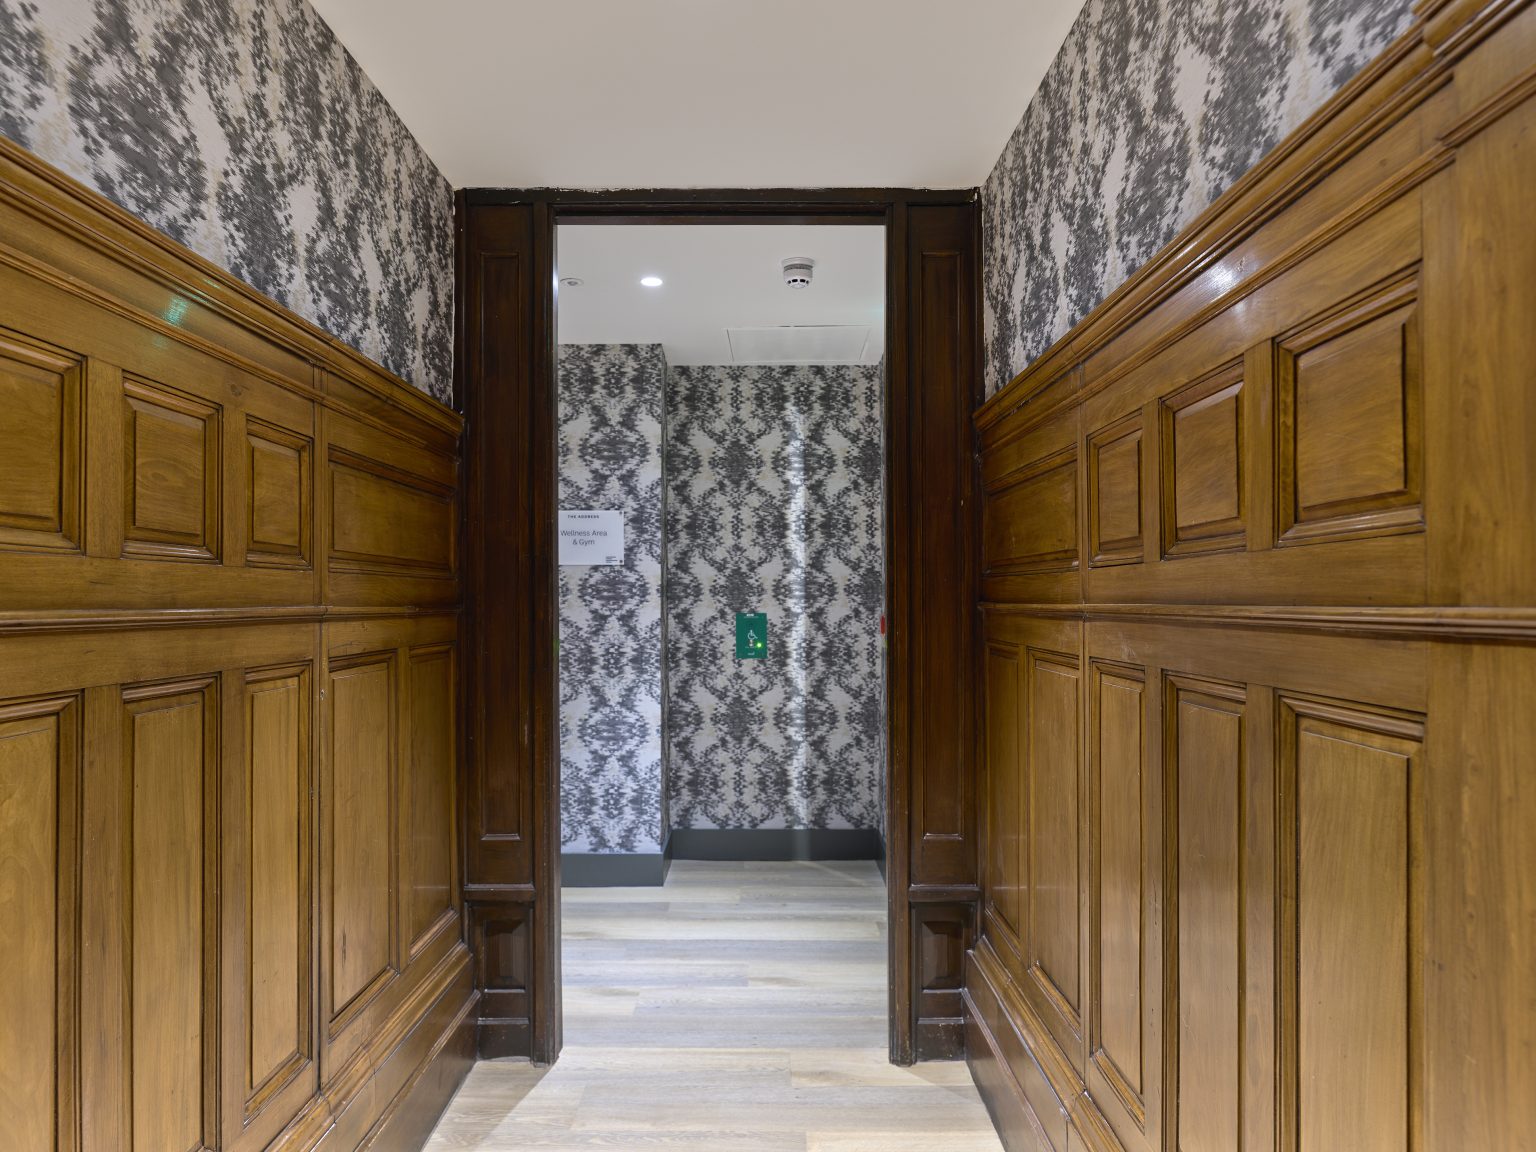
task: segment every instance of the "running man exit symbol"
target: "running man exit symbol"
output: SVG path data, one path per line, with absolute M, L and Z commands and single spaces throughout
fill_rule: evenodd
M 767 648 L 767 619 L 765 613 L 736 613 L 736 658 L 741 659 L 765 659 Z

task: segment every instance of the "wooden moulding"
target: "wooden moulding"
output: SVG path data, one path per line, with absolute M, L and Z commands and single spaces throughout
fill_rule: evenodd
M 982 595 L 980 937 L 967 956 L 964 1000 L 971 1066 L 1010 1152 L 1172 1152 L 1176 1148 L 1516 1148 L 1532 1126 L 1536 1012 L 1520 989 L 1533 980 L 1536 842 L 1521 832 L 1536 816 L 1524 779 L 1536 677 L 1536 463 L 1530 390 L 1536 341 L 1518 320 L 1536 301 L 1536 242 L 1527 190 L 1536 171 L 1536 8 L 1526 0 L 1430 0 L 1400 39 L 1061 340 L 976 412 L 984 490 Z M 1013 487 L 1055 468 L 1072 495 L 1009 500 Z M 1081 669 L 1076 693 L 1036 672 Z M 1042 969 L 1064 996 L 1040 996 Z

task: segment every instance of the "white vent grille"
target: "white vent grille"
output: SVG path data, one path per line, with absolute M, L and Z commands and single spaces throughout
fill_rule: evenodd
M 732 363 L 744 365 L 798 364 L 863 364 L 869 351 L 871 328 L 866 325 L 795 325 L 788 326 L 730 328 L 726 330 L 731 350 Z

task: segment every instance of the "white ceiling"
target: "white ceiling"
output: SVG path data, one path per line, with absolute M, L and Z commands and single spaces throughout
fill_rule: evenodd
M 558 338 L 561 343 L 662 343 L 671 365 L 735 363 L 728 329 L 845 325 L 868 331 L 841 334 L 856 338 L 856 353 L 846 357 L 835 350 L 769 357 L 797 362 L 879 362 L 884 343 L 884 227 L 849 225 L 559 225 L 557 235 L 558 276 L 582 278 L 583 285 L 558 289 Z M 785 286 L 780 263 L 789 256 L 809 256 L 817 261 L 811 286 L 802 290 Z M 659 289 L 640 285 L 642 276 L 662 277 Z M 832 342 L 813 338 L 808 343 L 826 350 Z M 800 337 L 823 337 L 839 333 L 801 332 Z
M 555 0 L 311 0 L 455 187 L 969 187 L 982 182 L 1017 124 L 1083 0 Z

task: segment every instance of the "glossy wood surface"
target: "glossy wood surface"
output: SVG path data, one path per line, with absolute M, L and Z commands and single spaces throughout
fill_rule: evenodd
M 1530 1148 L 1535 1129 L 1536 975 L 1536 793 L 1522 782 L 1536 694 L 1536 405 L 1536 342 L 1512 317 L 1536 306 L 1536 257 L 1528 189 L 1536 173 L 1536 7 L 1426 0 L 1401 39 L 1052 350 L 978 411 L 984 499 L 981 551 L 984 630 L 982 932 L 966 966 L 968 1059 L 1009 1149 L 1189 1152 Z
M 459 418 L 4 141 L 0 141 L 0 831 L 0 961 L 8 975 L 0 997 L 0 1146 L 25 1152 L 395 1148 L 413 1146 L 466 1069 L 462 1039 L 476 999 L 457 886 Z

